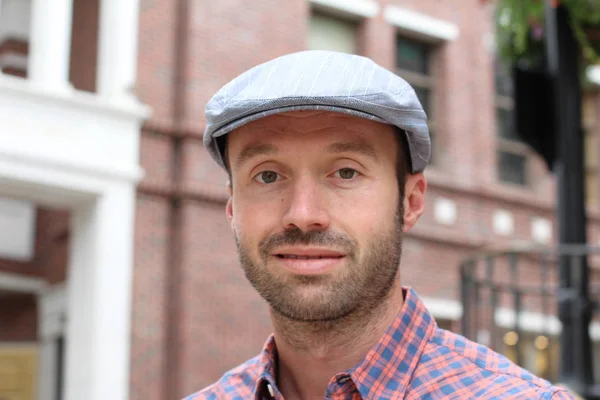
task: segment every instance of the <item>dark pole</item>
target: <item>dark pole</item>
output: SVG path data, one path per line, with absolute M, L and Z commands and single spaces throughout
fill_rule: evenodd
M 557 212 L 559 239 L 559 244 L 586 244 L 586 220 L 584 190 L 584 162 L 583 133 L 581 127 L 581 93 L 579 60 L 581 55 L 579 45 L 569 24 L 568 10 L 563 6 L 554 9 L 550 4 L 550 0 L 546 0 L 546 53 L 555 102 L 553 115 L 557 137 L 557 157 L 554 167 L 557 179 L 558 208 Z M 588 266 L 586 257 L 562 255 L 559 262 L 558 313 L 562 323 L 560 369 L 560 381 L 580 393 L 585 394 L 593 381 L 591 344 L 588 329 L 591 318 L 591 310 L 588 289 Z

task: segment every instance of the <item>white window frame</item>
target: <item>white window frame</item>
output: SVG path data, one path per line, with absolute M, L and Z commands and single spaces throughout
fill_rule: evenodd
M 332 13 L 345 18 L 357 19 L 372 18 L 377 16 L 380 11 L 380 6 L 376 1 L 372 0 L 310 0 L 311 6 L 317 10 Z
M 385 6 L 384 17 L 387 22 L 396 27 L 405 34 L 413 36 L 420 39 L 436 42 L 445 41 L 454 41 L 458 39 L 460 35 L 460 30 L 458 26 L 450 22 L 432 17 L 428 15 L 405 8 L 393 5 Z

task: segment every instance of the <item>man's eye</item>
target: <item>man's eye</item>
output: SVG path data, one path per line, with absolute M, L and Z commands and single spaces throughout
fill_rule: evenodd
M 272 183 L 278 180 L 279 176 L 280 175 L 273 171 L 264 171 L 256 175 L 254 179 L 261 183 L 266 184 Z
M 351 168 L 342 168 L 335 172 L 336 175 L 345 180 L 349 180 L 354 178 L 358 175 L 358 171 L 355 170 Z

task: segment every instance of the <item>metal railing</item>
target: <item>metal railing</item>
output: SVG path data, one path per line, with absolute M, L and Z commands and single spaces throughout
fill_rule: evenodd
M 508 356 L 514 362 L 551 381 L 564 383 L 588 399 L 600 399 L 600 374 L 594 375 L 594 351 L 590 338 L 590 326 L 598 325 L 593 332 L 600 328 L 600 247 L 584 245 L 563 245 L 551 248 L 528 245 L 499 250 L 480 251 L 462 262 L 460 266 L 463 313 L 462 322 L 462 334 Z M 596 334 L 598 342 L 595 367 L 600 369 L 600 334 Z

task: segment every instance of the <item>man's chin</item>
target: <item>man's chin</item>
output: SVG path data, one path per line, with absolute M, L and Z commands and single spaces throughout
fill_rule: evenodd
M 303 287 L 298 287 L 288 290 L 284 301 L 270 301 L 274 299 L 267 299 L 273 311 L 291 320 L 302 322 L 322 322 L 338 320 L 347 316 L 353 312 L 356 307 L 352 306 L 349 302 L 334 298 L 335 296 L 330 292 L 317 285 L 306 285 Z
M 322 310 L 311 308 L 301 308 L 296 305 L 293 309 L 285 308 L 280 308 L 278 309 L 272 308 L 275 313 L 286 318 L 286 319 L 297 322 L 306 323 L 325 323 L 338 321 L 350 315 L 353 311 L 352 309 L 344 311 L 340 310 L 336 312 L 332 310 Z

